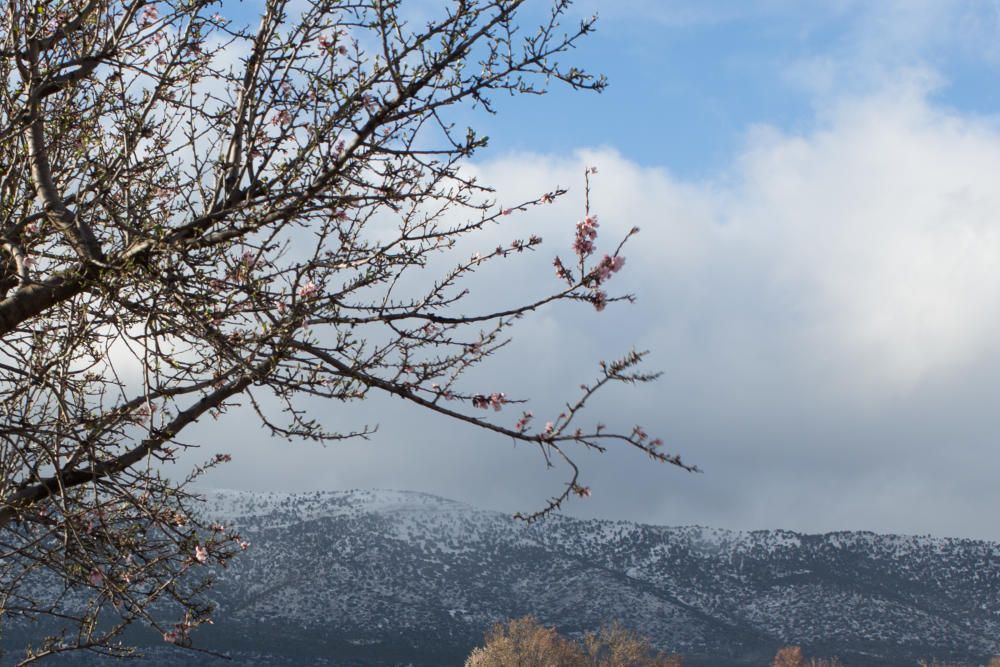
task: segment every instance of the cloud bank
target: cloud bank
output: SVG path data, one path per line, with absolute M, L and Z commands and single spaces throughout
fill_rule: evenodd
M 510 155 L 477 164 L 473 170 L 507 202 L 528 199 L 559 184 L 573 188 L 569 196 L 551 207 L 530 211 L 491 231 L 482 244 L 539 230 L 546 242 L 539 254 L 477 281 L 474 298 L 487 302 L 516 300 L 552 284 L 551 255 L 571 256 L 572 229 L 582 209 L 582 170 L 597 164 L 592 203 L 606 243 L 637 224 L 643 232 L 625 252 L 627 265 L 610 286 L 637 294 L 639 303 L 597 313 L 585 306 L 558 309 L 526 319 L 514 345 L 477 378 L 487 387 L 533 397 L 536 415 L 552 410 L 592 373 L 592 361 L 617 355 L 632 346 L 653 349 L 650 366 L 665 371 L 659 383 L 610 393 L 596 416 L 643 424 L 707 472 L 694 476 L 654 465 L 630 450 L 580 458 L 595 497 L 573 504 L 571 513 L 673 524 L 699 523 L 738 528 L 780 527 L 814 531 L 856 529 L 1000 538 L 1000 526 L 992 517 L 1000 501 L 996 398 L 1000 393 L 1000 191 L 993 182 L 1000 171 L 1000 127 L 996 119 L 959 113 L 934 104 L 926 77 L 908 77 L 875 93 L 840 99 L 827 106 L 807 133 L 791 134 L 769 126 L 754 127 L 729 169 L 702 180 L 682 180 L 665 169 L 637 165 L 611 149 L 586 149 L 571 158 L 529 154 Z M 236 461 L 207 482 L 241 488 L 322 488 L 383 487 L 425 490 L 506 511 L 531 509 L 557 489 L 563 478 L 543 468 L 537 453 L 422 414 L 388 399 L 321 409 L 331 424 L 381 423 L 376 439 L 319 450 L 307 445 L 269 442 L 206 424 L 210 451 L 233 451 Z

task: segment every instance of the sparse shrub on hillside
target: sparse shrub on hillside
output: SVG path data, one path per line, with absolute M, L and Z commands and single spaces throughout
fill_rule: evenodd
M 771 667 L 845 667 L 837 658 L 805 658 L 800 646 L 787 646 L 779 649 L 772 661 Z
M 564 638 L 552 628 L 541 625 L 534 617 L 527 616 L 496 625 L 487 633 L 485 645 L 474 649 L 465 663 L 465 667 L 592 667 L 681 667 L 683 662 L 681 656 L 671 656 L 655 652 L 648 640 L 616 623 L 596 633 L 589 633 L 579 642 Z

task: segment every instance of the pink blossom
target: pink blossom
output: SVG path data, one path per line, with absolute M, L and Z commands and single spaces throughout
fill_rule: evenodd
M 541 202 L 543 203 L 550 204 L 554 202 L 554 198 L 552 194 L 548 193 L 545 193 L 541 198 Z
M 298 293 L 301 298 L 307 299 L 317 295 L 320 291 L 320 287 L 312 281 L 310 281 L 303 285 L 299 288 Z
M 594 249 L 594 241 L 597 236 L 597 229 L 599 225 L 597 221 L 597 217 L 593 215 L 587 215 L 585 219 L 577 224 L 573 249 L 581 259 L 591 254 Z
M 318 41 L 319 46 L 324 49 L 330 48 L 334 42 L 330 36 L 324 34 L 319 36 Z
M 195 548 L 195 552 L 194 559 L 200 563 L 206 563 L 208 556 L 208 552 L 206 548 L 201 545 L 197 545 Z
M 501 411 L 503 404 L 506 403 L 506 398 L 504 393 L 494 393 L 490 395 L 489 400 L 490 406 L 497 412 Z
M 144 9 L 140 17 L 143 27 L 147 26 L 155 22 L 159 17 L 158 11 L 155 5 L 147 5 Z
M 477 395 L 473 396 L 472 401 L 473 406 L 478 408 L 487 409 L 491 408 L 495 411 L 499 412 L 507 401 L 505 394 L 501 392 L 493 393 L 488 396 L 482 395 Z
M 101 586 L 104 582 L 105 578 L 103 574 L 99 569 L 95 567 L 91 571 L 88 576 L 88 580 L 91 585 L 96 587 Z
M 598 283 L 605 281 L 614 273 L 618 272 L 624 266 L 625 258 L 620 256 L 611 257 L 606 254 L 597 267 L 597 275 Z
M 168 643 L 177 644 L 181 637 L 181 631 L 175 628 L 163 634 L 163 640 Z
M 290 112 L 285 109 L 281 109 L 275 116 L 271 118 L 270 123 L 275 126 L 280 125 L 285 125 L 291 122 L 292 116 Z
M 597 311 L 600 312 L 604 310 L 607 304 L 607 295 L 604 291 L 600 290 L 596 290 L 593 294 L 591 299 L 594 306 Z

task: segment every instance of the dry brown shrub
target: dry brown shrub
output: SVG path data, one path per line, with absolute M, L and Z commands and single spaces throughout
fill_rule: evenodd
M 474 649 L 465 663 L 466 667 L 682 667 L 682 657 L 655 652 L 648 640 L 616 623 L 604 628 L 597 633 L 588 633 L 579 643 L 563 637 L 552 628 L 543 626 L 534 617 L 528 616 L 495 625 L 487 634 L 485 646 Z
M 647 639 L 616 622 L 597 633 L 588 633 L 583 640 L 583 649 L 588 660 L 586 664 L 592 667 L 681 667 L 684 659 L 680 656 L 655 652 Z
M 504 623 L 498 623 L 487 633 L 485 646 L 474 649 L 465 663 L 465 667 L 509 667 L 513 665 L 520 667 L 577 667 L 583 663 L 584 658 L 579 646 L 559 635 L 554 629 L 543 626 L 533 616 L 527 616 Z
M 838 658 L 812 658 L 806 659 L 803 654 L 800 646 L 787 646 L 779 649 L 772 661 L 771 667 L 844 667 Z

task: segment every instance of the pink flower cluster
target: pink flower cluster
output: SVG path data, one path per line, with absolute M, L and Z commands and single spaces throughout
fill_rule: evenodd
M 488 396 L 482 395 L 473 396 L 472 401 L 473 406 L 477 408 L 487 409 L 491 408 L 495 411 L 499 412 L 502 408 L 503 404 L 507 402 L 506 398 L 504 393 L 493 393 Z
M 194 557 L 196 561 L 203 564 L 207 562 L 208 558 L 208 550 L 204 546 L 200 545 L 196 545 Z
M 192 627 L 191 623 L 176 623 L 173 629 L 163 634 L 163 640 L 168 643 L 177 644 L 187 644 L 189 632 Z
M 577 255 L 582 259 L 590 255 L 594 250 L 594 241 L 597 236 L 597 230 L 598 226 L 597 217 L 593 215 L 587 215 L 585 219 L 577 224 L 576 231 L 576 236 L 574 241 L 573 248 Z
M 306 299 L 316 296 L 320 291 L 320 287 L 311 280 L 299 288 L 298 293 L 301 298 Z
M 607 303 L 607 293 L 602 290 L 595 290 L 591 296 L 590 300 L 593 304 L 596 310 L 599 312 L 603 311 L 606 307 Z
M 289 124 L 292 120 L 292 116 L 290 112 L 285 109 L 281 109 L 275 116 L 271 118 L 270 123 L 275 126 L 280 125 L 285 125 Z
M 615 273 L 621 270 L 625 263 L 625 258 L 618 255 L 612 257 L 606 254 L 599 264 L 596 270 L 598 282 L 603 282 L 610 278 L 611 274 Z
M 155 5 L 147 5 L 143 10 L 140 16 L 140 20 L 142 27 L 147 27 L 159 19 L 158 11 Z

